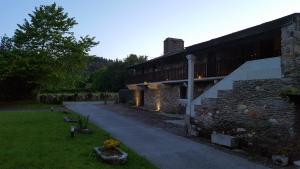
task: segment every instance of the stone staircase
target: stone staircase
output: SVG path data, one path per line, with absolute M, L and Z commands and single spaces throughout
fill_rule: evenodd
M 232 125 L 226 124 L 226 127 L 231 127 L 237 124 L 242 124 L 246 126 L 252 126 L 263 128 L 272 126 L 276 132 L 285 133 L 292 128 L 295 121 L 294 105 L 289 102 L 280 96 L 282 88 L 292 85 L 299 85 L 300 80 L 296 80 L 287 78 L 276 78 L 272 79 L 264 79 L 254 80 L 234 81 L 232 90 L 218 90 L 218 98 L 204 98 L 201 105 L 196 105 L 194 109 L 196 114 L 195 118 L 197 127 L 201 129 L 209 129 L 224 122 L 232 122 Z M 278 126 L 285 126 L 282 128 L 278 128 Z
M 243 64 L 238 68 L 230 74 L 220 81 L 208 89 L 198 97 L 192 101 L 192 106 L 194 106 L 198 107 L 207 102 L 217 101 L 219 91 L 223 93 L 229 90 L 233 90 L 233 83 L 236 81 L 254 80 L 267 79 L 275 79 L 280 78 L 282 77 L 281 68 L 281 58 L 279 57 L 272 57 L 274 58 L 269 58 L 256 60 L 248 61 Z

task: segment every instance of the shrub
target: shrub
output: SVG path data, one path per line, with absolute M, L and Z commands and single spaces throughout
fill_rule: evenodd
M 292 87 L 288 87 L 286 88 L 285 88 L 281 90 L 281 94 L 280 95 L 285 98 L 286 97 L 289 95 L 293 95 L 300 94 L 300 90 L 298 88 Z
M 78 121 L 78 125 L 79 129 L 87 129 L 88 127 L 89 120 L 89 116 L 83 117 L 85 116 L 79 116 Z

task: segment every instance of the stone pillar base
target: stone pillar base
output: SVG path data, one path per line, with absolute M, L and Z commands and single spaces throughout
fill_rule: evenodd
M 196 126 L 195 125 L 191 123 L 192 119 L 189 115 L 186 115 L 184 119 L 185 121 L 185 135 L 188 137 L 198 136 L 199 134 L 200 133 L 196 130 Z

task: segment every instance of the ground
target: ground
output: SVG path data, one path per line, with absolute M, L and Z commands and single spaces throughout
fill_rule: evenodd
M 116 168 L 133 169 L 151 169 L 156 168 L 152 164 L 123 145 L 120 147 L 129 153 L 129 160 L 126 165 L 115 167 L 96 160 L 91 154 L 93 147 L 98 146 L 103 143 L 104 140 L 111 137 L 109 134 L 99 129 L 92 125 L 90 126 L 94 132 L 92 135 L 77 135 L 73 140 L 69 136 L 69 132 L 70 124 L 62 121 L 65 115 L 61 112 L 42 111 L 44 112 L 34 111 L 32 107 L 25 106 L 28 111 L 12 111 L 12 109 L 8 112 L 0 111 L 0 164 L 0 169 L 34 169 L 39 168 L 48 169 L 79 169 L 83 168 L 104 169 Z M 35 106 L 46 111 L 47 107 L 46 107 Z
M 105 107 L 90 103 L 66 103 L 66 106 L 70 109 L 82 115 L 90 115 L 91 121 L 99 127 L 109 132 L 114 137 L 120 140 L 129 147 L 141 155 L 145 157 L 154 164 L 163 169 L 209 169 L 207 168 L 216 169 L 254 169 L 252 168 L 261 169 L 269 169 L 266 167 L 261 164 L 255 163 L 244 158 L 234 155 L 235 154 L 225 152 L 205 144 L 198 143 L 183 137 L 175 135 L 160 128 L 155 127 L 129 117 L 120 115 L 120 110 L 113 111 L 109 109 L 105 109 Z
M 124 104 L 106 104 L 108 105 L 101 104 L 96 105 L 101 109 L 105 109 L 120 114 L 120 115 L 135 119 L 149 125 L 156 127 L 161 128 L 167 131 L 180 136 L 184 136 L 184 129 L 183 125 L 176 125 L 172 123 L 166 123 L 166 121 L 183 121 L 184 117 L 183 115 L 177 114 L 171 114 L 152 112 L 141 109 L 137 109 L 134 107 L 129 106 Z
M 123 116 L 139 121 L 152 127 L 162 128 L 163 130 L 179 136 L 187 138 L 196 142 L 200 144 L 204 144 L 224 152 L 238 156 L 239 156 L 253 162 L 262 164 L 274 169 L 294 169 L 295 167 L 291 165 L 285 167 L 275 166 L 270 157 L 264 157 L 258 154 L 250 153 L 240 149 L 233 149 L 231 150 L 227 148 L 217 145 L 211 144 L 210 138 L 202 137 L 186 137 L 184 133 L 184 124 L 178 123 L 180 124 L 174 124 L 174 121 L 179 122 L 183 121 L 184 116 L 179 114 L 170 114 L 154 112 L 149 111 L 141 109 L 138 110 L 134 107 L 124 104 L 106 104 L 108 105 L 101 104 L 97 104 L 97 108 L 108 110 L 117 114 Z M 172 121 L 172 123 L 169 122 Z

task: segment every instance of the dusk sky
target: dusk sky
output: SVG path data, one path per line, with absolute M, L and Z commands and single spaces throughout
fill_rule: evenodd
M 55 1 L 49 0 L 1 0 L 0 9 L 0 36 L 6 35 L 12 36 L 18 24 L 24 23 L 24 18 L 28 18 L 27 14 L 32 12 L 35 6 L 54 2 L 63 7 L 70 16 L 75 18 L 79 24 L 73 29 L 77 37 L 86 35 L 95 36 L 97 41 L 101 41 L 99 45 L 91 50 L 91 54 L 113 59 L 126 57 L 130 53 L 141 55 L 147 55 L 151 58 L 159 56 L 163 53 L 163 40 L 168 37 L 180 38 L 184 40 L 186 46 L 205 41 L 262 23 L 300 11 L 300 0 L 205 0 L 59 0 Z

